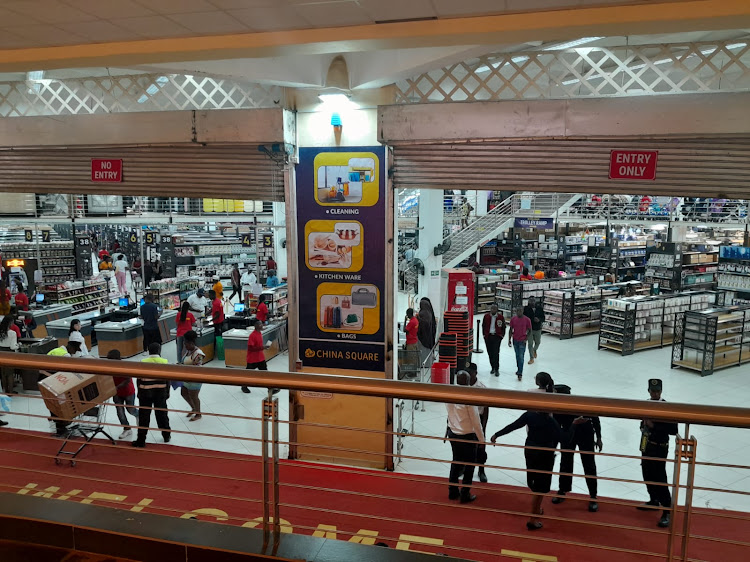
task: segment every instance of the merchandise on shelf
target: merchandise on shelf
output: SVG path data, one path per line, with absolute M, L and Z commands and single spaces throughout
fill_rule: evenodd
M 48 284 L 60 283 L 74 280 L 76 276 L 76 264 L 73 241 L 54 240 L 49 242 L 23 242 L 17 241 L 0 243 L 0 252 L 5 259 L 39 259 L 38 265 L 42 272 L 43 283 Z
M 680 293 L 651 296 L 640 296 L 608 299 L 602 310 L 598 349 L 610 349 L 628 355 L 636 351 L 658 347 L 663 347 L 672 343 L 675 329 L 675 321 L 681 313 L 690 310 L 696 311 L 723 304 L 724 294 L 714 291 L 689 291 Z
M 45 298 L 45 302 L 49 304 L 64 304 L 71 305 L 73 314 L 79 314 L 96 310 L 99 310 L 108 305 L 107 287 L 106 280 L 100 278 L 96 278 L 89 281 L 83 281 L 67 282 L 59 284 L 47 285 L 43 291 Z
M 490 275 L 477 275 L 476 279 L 475 302 L 475 313 L 477 314 L 489 312 L 490 307 L 496 300 L 497 284 L 508 280 L 515 272 L 508 271 L 505 273 L 501 273 Z
M 178 309 L 182 301 L 186 300 L 190 295 L 197 291 L 203 284 L 203 279 L 195 276 L 187 278 L 170 278 L 152 281 L 147 289 L 147 293 L 151 294 L 155 297 L 155 302 L 164 309 Z
M 750 299 L 750 247 L 734 246 L 721 246 L 719 252 L 718 274 L 717 279 L 719 289 L 729 292 L 729 302 L 742 302 Z
M 528 298 L 532 296 L 542 301 L 545 291 L 557 289 L 569 289 L 593 284 L 594 279 L 589 276 L 578 276 L 576 277 L 564 277 L 551 279 L 524 281 L 505 281 L 497 284 L 496 300 L 498 307 L 507 318 L 515 309 L 528 303 Z
M 688 311 L 679 315 L 675 332 L 675 341 L 673 346 L 671 366 L 699 371 L 702 376 L 712 374 L 714 370 L 739 365 L 750 361 L 750 305 L 739 306 L 712 308 L 700 311 Z
M 716 247 L 699 244 L 668 243 L 661 242 L 650 244 L 647 250 L 647 261 L 645 273 L 647 281 L 659 284 L 661 288 L 667 291 L 678 291 L 693 288 L 714 288 L 718 269 L 717 252 Z

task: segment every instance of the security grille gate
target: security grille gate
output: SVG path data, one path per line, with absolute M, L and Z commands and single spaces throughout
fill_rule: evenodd
M 400 141 L 393 143 L 393 181 L 396 188 L 472 189 L 594 193 L 612 193 L 720 197 L 745 199 L 750 197 L 750 135 L 737 135 L 694 138 L 591 138 L 486 140 L 429 142 L 411 143 Z M 609 179 L 610 151 L 619 149 L 632 150 L 659 150 L 655 181 Z
M 131 196 L 177 197 L 217 197 L 231 199 L 275 201 L 284 201 L 283 177 L 284 159 L 281 153 L 270 153 L 257 144 L 203 144 L 131 146 L 92 146 L 25 148 L 0 148 L 0 191 L 39 193 L 112 194 Z M 90 181 L 92 158 L 123 159 L 122 183 L 94 183 Z

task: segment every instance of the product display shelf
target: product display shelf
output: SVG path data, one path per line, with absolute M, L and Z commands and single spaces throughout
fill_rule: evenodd
M 560 289 L 570 289 L 594 284 L 591 276 L 579 276 L 577 277 L 566 277 L 551 279 L 524 281 L 504 281 L 497 284 L 496 299 L 498 307 L 508 319 L 512 311 L 527 304 L 530 296 L 543 301 L 545 291 Z
M 497 240 L 491 240 L 480 248 L 480 257 L 479 261 L 480 265 L 494 266 L 501 262 L 498 253 L 498 244 Z
M 617 280 L 622 280 L 630 270 L 638 279 L 643 279 L 646 267 L 646 245 L 645 241 L 615 241 L 614 251 L 615 263 L 614 275 Z
M 196 274 L 210 270 L 224 278 L 229 278 L 233 264 L 242 264 L 242 268 L 255 267 L 258 258 L 255 243 L 255 229 L 246 233 L 250 238 L 251 247 L 243 246 L 242 241 L 243 236 L 238 235 L 224 236 L 219 234 L 199 233 L 178 233 L 173 236 L 175 259 L 178 273 L 187 271 Z
M 81 281 L 73 283 L 71 287 L 63 286 L 46 286 L 43 292 L 45 296 L 45 302 L 49 304 L 62 304 L 72 306 L 72 310 L 73 314 L 79 314 L 92 311 L 99 310 L 108 304 L 107 288 L 106 281 L 102 279 L 96 279 L 91 281 Z
M 715 370 L 740 365 L 750 361 L 750 305 L 713 308 L 700 311 L 686 311 L 679 316 L 675 332 L 675 340 L 673 345 L 671 366 L 698 371 L 703 376 L 712 374 Z
M 555 290 L 545 291 L 544 298 L 545 323 L 543 328 L 545 332 L 555 335 L 562 339 L 568 339 L 576 336 L 590 334 L 599 332 L 603 303 L 609 299 L 617 296 L 621 289 L 627 285 L 635 286 L 637 292 L 646 292 L 650 290 L 639 282 L 588 286 L 572 289 Z
M 23 242 L 23 233 L 14 233 L 10 237 L 6 232 L 0 241 L 0 253 L 4 259 L 38 259 L 38 265 L 42 272 L 43 283 L 48 284 L 62 283 L 76 279 L 76 265 L 73 241 L 60 240 L 58 235 L 53 229 L 50 242 L 43 242 L 40 237 L 37 242 Z
M 698 244 L 693 244 L 654 242 L 647 247 L 647 261 L 645 273 L 647 281 L 654 283 L 658 283 L 661 289 L 674 292 L 689 289 L 706 289 L 715 287 L 718 264 L 718 251 L 715 247 Z
M 596 277 L 616 273 L 617 265 L 616 249 L 609 246 L 602 246 L 600 247 L 588 247 L 585 265 L 586 273 Z
M 723 305 L 724 294 L 716 291 L 688 291 L 679 293 L 650 296 L 639 296 L 607 299 L 602 308 L 598 348 L 613 350 L 625 355 L 651 348 L 660 348 L 672 344 L 676 326 L 676 321 L 680 314 L 689 310 L 701 310 L 718 305 Z
M 273 289 L 265 289 L 262 294 L 265 295 L 265 301 L 271 317 L 285 317 L 288 312 L 288 285 L 282 285 Z
M 201 287 L 203 280 L 198 277 L 192 277 L 188 278 L 169 278 L 156 281 L 152 281 L 145 292 L 154 296 L 154 302 L 166 310 L 179 309 L 180 305 L 184 301 Z
M 750 247 L 736 246 L 721 246 L 719 252 L 719 258 L 717 280 L 719 290 L 723 290 L 727 292 L 728 302 L 734 304 L 738 304 L 746 302 L 750 299 Z
M 506 275 L 476 275 L 475 305 L 475 312 L 476 314 L 489 312 L 490 306 L 496 302 L 497 284 L 506 280 L 510 274 L 510 272 Z

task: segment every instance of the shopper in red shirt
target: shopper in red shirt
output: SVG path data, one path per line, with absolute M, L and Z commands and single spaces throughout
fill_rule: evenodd
M 266 346 L 263 341 L 262 331 L 263 323 L 256 319 L 254 326 L 254 330 L 250 335 L 248 339 L 248 344 L 246 360 L 247 364 L 246 369 L 257 369 L 261 371 L 268 371 L 264 350 L 265 352 Z M 250 389 L 246 386 L 242 386 L 242 392 L 246 393 L 250 393 Z M 275 394 L 279 390 L 274 390 Z
M 138 413 L 135 407 L 135 388 L 131 377 L 121 377 L 113 376 L 113 381 L 116 388 L 116 394 L 113 398 L 113 401 L 116 405 L 116 412 L 120 423 L 123 427 L 123 433 L 117 438 L 123 440 L 132 438 L 132 431 L 126 415 L 126 411 L 132 416 L 137 419 Z M 107 359 L 114 360 L 121 360 L 121 354 L 119 350 L 113 349 L 108 352 Z
M 520 276 L 520 280 L 523 281 L 529 281 L 533 279 L 533 278 L 529 273 L 529 269 L 524 267 L 521 275 Z
M 406 334 L 406 350 L 411 351 L 418 351 L 418 339 L 417 335 L 419 324 L 418 319 L 414 316 L 414 312 L 413 308 L 408 308 L 406 312 L 405 325 L 404 330 Z
M 271 255 L 268 259 L 267 262 L 267 270 L 271 270 L 276 271 L 277 269 L 277 264 Z
M 256 319 L 261 322 L 266 323 L 268 316 L 268 308 L 265 302 L 265 295 L 260 295 L 258 305 L 256 309 Z
M 512 346 L 515 352 L 517 365 L 517 370 L 516 375 L 520 381 L 522 378 L 527 340 L 532 330 L 532 326 L 531 321 L 528 317 L 524 315 L 523 307 L 518 307 L 516 315 L 510 321 L 510 336 L 508 341 L 509 347 Z
M 189 312 L 190 304 L 186 301 L 184 301 L 181 306 L 177 319 L 176 337 L 177 357 L 178 364 L 183 364 L 183 356 L 184 336 L 188 331 L 192 330 L 196 320 L 193 314 Z

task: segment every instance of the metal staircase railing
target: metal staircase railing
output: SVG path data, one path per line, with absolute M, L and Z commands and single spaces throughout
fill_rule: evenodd
M 567 211 L 581 196 L 580 194 L 558 193 L 524 193 L 514 195 L 505 200 L 486 215 L 480 217 L 465 228 L 453 233 L 443 240 L 443 244 L 449 243 L 450 247 L 443 255 L 443 267 L 453 267 L 471 255 L 485 242 L 493 238 L 503 231 L 511 227 L 516 217 L 556 217 L 558 213 Z

